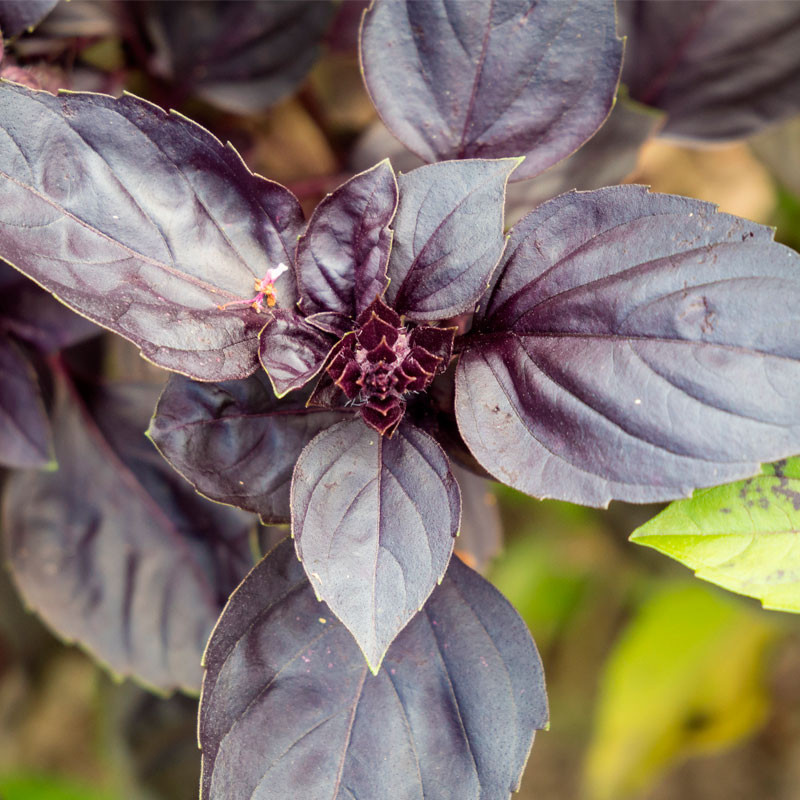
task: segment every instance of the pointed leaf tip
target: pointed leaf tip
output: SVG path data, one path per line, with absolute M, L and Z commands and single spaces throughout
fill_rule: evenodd
M 459 524 L 460 502 L 458 487 L 442 450 L 433 439 L 409 424 L 402 424 L 392 439 L 379 435 L 359 419 L 351 419 L 320 433 L 304 450 L 295 468 L 291 496 L 293 530 L 297 550 L 314 587 L 357 639 L 371 668 L 377 669 L 389 645 L 428 596 L 447 567 L 453 548 L 453 535 Z

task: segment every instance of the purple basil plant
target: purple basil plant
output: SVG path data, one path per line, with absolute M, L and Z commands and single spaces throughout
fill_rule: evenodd
M 116 575 L 113 588 L 93 590 L 91 622 L 71 630 L 95 647 L 111 605 L 149 602 L 147 587 L 171 613 L 116 640 L 111 665 L 131 674 L 148 651 L 146 680 L 162 688 L 195 688 L 193 658 L 206 642 L 199 726 L 203 798 L 506 798 L 517 787 L 536 731 L 547 725 L 547 703 L 540 657 L 522 620 L 494 587 L 453 555 L 476 476 L 489 477 L 536 497 L 604 507 L 613 499 L 641 503 L 683 498 L 694 490 L 753 475 L 761 464 L 800 452 L 800 255 L 773 241 L 773 230 L 718 211 L 712 204 L 629 185 L 560 194 L 505 230 L 507 181 L 533 177 L 573 152 L 600 127 L 613 105 L 623 57 L 612 2 L 464 3 L 383 1 L 366 11 L 360 47 L 367 87 L 386 124 L 428 164 L 399 175 L 387 159 L 349 179 L 322 200 L 308 220 L 291 191 L 250 171 L 235 149 L 185 117 L 130 95 L 50 94 L 0 82 L 0 256 L 76 312 L 138 345 L 144 358 L 173 373 L 160 397 L 147 434 L 176 472 L 169 471 L 136 433 L 146 417 L 147 391 L 127 405 L 108 389 L 81 390 L 60 363 L 54 366 L 56 449 L 62 459 L 91 462 L 102 481 L 70 481 L 68 470 L 38 482 L 14 481 L 12 563 L 26 587 L 41 578 L 29 546 L 41 532 L 26 520 L 24 506 L 77 494 L 122 510 L 123 524 L 85 520 L 72 552 L 86 552 L 100 528 L 116 543 L 81 568 Z M 247 574 L 247 520 L 238 510 L 257 513 L 265 525 L 290 525 L 290 533 Z M 42 580 L 35 605 L 57 616 L 63 607 Z M 188 485 L 226 508 L 204 515 Z M 49 460 L 48 438 L 41 436 L 35 465 Z M 129 585 L 136 570 L 150 577 L 134 591 Z

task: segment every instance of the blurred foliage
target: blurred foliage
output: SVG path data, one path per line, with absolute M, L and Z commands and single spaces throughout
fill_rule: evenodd
M 603 567 L 613 562 L 614 554 L 596 521 L 596 514 L 590 510 L 570 504 L 551 501 L 538 504 L 536 521 L 529 525 L 513 519 L 515 515 L 522 516 L 532 501 L 508 487 L 499 486 L 498 491 L 511 524 L 506 526 L 516 535 L 509 542 L 505 550 L 490 569 L 488 577 L 505 595 L 527 622 L 542 653 L 546 653 L 568 629 L 583 605 L 603 584 Z
M 90 787 L 58 778 L 50 778 L 38 775 L 22 775 L 0 776 L 0 796 L 5 800 L 113 800 L 112 795 L 95 791 Z
M 796 250 L 800 250 L 800 197 L 777 185 L 776 189 L 777 205 L 771 222 L 776 228 L 776 239 Z
M 646 143 L 640 152 L 637 168 L 629 182 L 649 185 L 655 191 L 684 195 L 709 201 L 718 205 L 722 211 L 744 217 L 765 224 L 769 222 L 775 207 L 775 191 L 768 169 L 758 160 L 746 143 L 740 142 L 710 147 L 694 147 L 656 138 Z
M 764 685 L 764 649 L 777 633 L 775 624 L 757 613 L 696 583 L 680 583 L 660 587 L 642 604 L 618 640 L 604 668 L 593 735 L 586 761 L 586 796 L 594 800 L 619 800 L 633 795 L 652 783 L 665 767 L 688 755 L 709 752 L 731 745 L 757 728 L 765 719 L 768 702 Z

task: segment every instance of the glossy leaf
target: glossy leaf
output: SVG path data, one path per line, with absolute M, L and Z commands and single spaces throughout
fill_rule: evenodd
M 259 336 L 259 359 L 271 382 L 277 396 L 282 397 L 292 390 L 300 388 L 310 381 L 321 369 L 327 356 L 336 343 L 336 338 L 314 326 L 298 315 L 291 312 L 274 312 Z
M 45 467 L 53 462 L 52 440 L 49 423 L 40 390 L 35 370 L 23 351 L 10 337 L 0 333 L 0 424 L 0 464 L 7 467 L 26 468 Z
M 142 15 L 157 51 L 152 66 L 182 88 L 191 90 L 202 98 L 227 111 L 244 114 L 268 108 L 292 92 L 301 83 L 317 58 L 322 38 L 334 11 L 333 4 L 327 0 L 236 0 L 182 0 L 178 2 L 133 3 L 134 9 Z
M 673 136 L 705 140 L 721 140 L 745 137 L 771 123 L 800 111 L 800 92 L 796 89 L 800 67 L 800 5 L 792 0 L 727 0 L 723 3 L 711 0 L 688 3 L 678 0 L 621 0 L 619 6 L 621 27 L 627 38 L 623 78 L 635 100 L 663 109 L 668 115 L 663 133 Z
M 291 493 L 292 529 L 298 554 L 318 596 L 324 599 L 357 640 L 373 672 L 377 670 L 389 645 L 422 605 L 444 573 L 450 558 L 460 519 L 460 493 L 442 449 L 428 435 L 408 424 L 402 424 L 393 437 L 381 436 L 358 419 L 343 422 L 319 434 L 302 453 L 295 469 Z
M 15 472 L 6 483 L 4 501 L 4 531 L 12 575 L 24 599 L 60 636 L 79 643 L 118 674 L 133 677 L 158 689 L 198 689 L 201 676 L 200 659 L 209 634 L 226 598 L 251 565 L 248 537 L 250 517 L 203 500 L 166 465 L 142 434 L 155 398 L 155 387 L 131 385 L 92 389 L 82 401 L 72 385 L 61 378 L 57 381 L 53 422 L 58 472 Z
M 600 127 L 612 107 L 622 61 L 622 41 L 616 37 L 614 8 L 612 0 L 580 0 L 571 4 L 558 0 L 498 0 L 488 3 L 477 0 L 425 0 L 376 0 L 365 15 L 362 31 L 361 56 L 367 88 L 383 121 L 406 146 L 429 162 L 452 158 L 527 156 L 513 179 L 531 178 L 576 150 Z
M 117 100 L 98 94 L 65 94 L 57 97 L 6 83 L 0 86 L 0 255 L 80 313 L 135 342 L 146 357 L 161 366 L 206 380 L 243 378 L 257 368 L 257 335 L 266 318 L 243 305 L 221 310 L 216 306 L 253 295 L 253 283 L 282 261 L 289 264 L 303 219 L 298 203 L 286 189 L 250 173 L 237 154 L 194 123 L 129 95 Z M 279 307 L 293 307 L 296 299 L 292 276 L 286 272 L 275 284 Z
M 615 645 L 602 674 L 594 732 L 588 754 L 583 795 L 591 800 L 617 800 L 623 797 L 642 796 L 666 768 L 685 757 L 696 754 L 707 754 L 732 747 L 763 724 L 768 707 L 765 670 L 766 647 L 774 641 L 776 630 L 765 617 L 697 584 L 669 584 L 656 591 L 640 608 Z
M 484 291 L 505 244 L 503 233 L 503 207 L 508 176 L 518 163 L 515 159 L 481 160 L 476 159 L 423 166 L 398 178 L 400 199 L 394 223 L 394 240 L 388 267 L 389 284 L 385 299 L 397 312 L 415 320 L 431 320 L 444 319 L 471 309 Z
M 383 293 L 386 286 L 386 269 L 392 242 L 392 232 L 389 228 L 397 206 L 397 183 L 390 163 L 386 160 L 368 170 L 353 177 L 320 202 L 309 221 L 307 229 L 298 242 L 296 271 L 303 312 L 308 315 L 323 312 L 333 312 L 355 318 Z
M 698 577 L 739 593 L 760 599 L 766 608 L 800 613 L 800 459 L 794 458 L 765 468 L 764 473 L 748 480 L 696 492 L 692 498 L 675 502 L 632 534 L 630 540 L 653 548 L 678 560 L 694 570 Z
M 58 4 L 59 0 L 1 0 L 0 5 L 0 32 L 4 38 L 14 37 L 37 25 Z M 2 42 L 0 42 L 0 54 L 2 51 Z
M 348 332 L 354 330 L 356 324 L 355 319 L 345 315 L 334 312 L 321 312 L 309 316 L 305 318 L 307 322 L 322 331 L 333 334 L 338 338 L 342 338 Z
M 306 394 L 293 394 L 280 402 L 274 395 L 265 374 L 261 371 L 246 380 L 221 383 L 198 383 L 180 376 L 172 376 L 159 400 L 148 433 L 164 457 L 202 494 L 216 501 L 258 513 L 265 524 L 288 523 L 290 516 L 289 498 L 292 472 L 302 450 L 317 433 L 351 416 L 350 414 L 305 407 Z
M 573 154 L 534 178 L 511 183 L 507 186 L 505 218 L 505 226 L 510 226 L 539 204 L 572 189 L 589 190 L 622 183 L 635 170 L 641 146 L 662 127 L 665 116 L 663 112 L 632 101 L 626 96 L 620 96 L 607 120 L 600 129 L 589 141 Z M 380 120 L 376 120 L 359 138 L 350 155 L 350 164 L 355 169 L 363 169 L 383 158 L 389 157 L 397 172 L 408 173 L 424 163 L 393 136 Z M 516 180 L 516 170 L 511 176 Z
M 228 603 L 206 651 L 198 737 L 203 751 L 202 800 L 244 797 L 277 800 L 288 798 L 391 798 L 395 800 L 507 798 L 517 787 L 536 730 L 546 725 L 547 709 L 541 664 L 530 636 L 516 612 L 492 586 L 454 558 L 443 581 L 391 647 L 377 675 L 371 675 L 353 638 L 324 605 L 317 602 L 289 541 L 284 541 L 252 571 Z
M 692 489 L 752 475 L 761 461 L 775 460 L 800 450 L 800 410 L 795 397 L 800 374 L 800 256 L 771 240 L 772 230 L 716 211 L 712 205 L 685 198 L 648 193 L 644 187 L 628 186 L 562 196 L 540 207 L 514 227 L 498 279 L 484 304 L 480 326 L 458 366 L 456 407 L 461 433 L 479 462 L 501 481 L 537 497 L 554 497 L 588 505 L 604 505 L 611 499 L 645 502 L 685 497 Z

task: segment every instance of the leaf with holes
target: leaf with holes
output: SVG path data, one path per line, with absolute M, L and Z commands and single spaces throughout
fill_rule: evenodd
M 291 495 L 292 529 L 297 551 L 314 588 L 357 639 L 371 668 L 377 671 L 388 646 L 413 615 L 419 610 L 446 570 L 460 522 L 460 495 L 445 454 L 434 440 L 411 424 L 402 424 L 392 438 L 380 435 L 358 418 L 338 424 L 319 434 L 304 450 L 294 470 Z
M 762 474 L 745 481 L 697 491 L 691 499 L 677 501 L 635 531 L 630 537 L 633 542 L 651 547 L 678 560 L 694 570 L 698 577 L 739 593 L 759 599 L 766 608 L 800 613 L 800 458 L 794 458 L 765 468 Z
M 761 462 L 779 459 L 800 450 L 800 410 L 795 395 L 800 376 L 800 256 L 772 240 L 772 230 L 717 211 L 709 204 L 681 197 L 648 193 L 645 187 L 626 186 L 562 196 L 541 206 L 515 226 L 497 278 L 482 306 L 475 332 L 465 344 L 456 377 L 456 408 L 461 434 L 480 463 L 499 479 L 529 494 L 602 507 L 612 498 L 640 503 L 687 496 L 693 489 L 753 475 Z
M 481 160 L 476 159 L 423 166 L 398 178 L 400 198 L 394 225 L 394 241 L 388 267 L 389 284 L 385 300 L 398 312 L 413 320 L 428 321 L 444 319 L 471 309 L 483 292 L 503 251 L 503 210 L 507 177 L 519 162 L 514 159 Z
M 3 527 L 12 575 L 25 601 L 63 638 L 77 641 L 114 671 L 163 690 L 197 690 L 201 678 L 200 659 L 208 637 L 227 596 L 251 566 L 248 538 L 250 516 L 203 500 L 165 464 L 142 434 L 155 398 L 156 387 L 129 385 L 85 388 L 81 395 L 63 374 L 57 380 L 53 422 L 56 456 L 61 467 L 55 472 L 15 472 L 5 486 Z
M 231 147 L 226 147 L 198 125 L 129 95 L 117 100 L 100 94 L 65 94 L 57 97 L 11 84 L 0 84 L 0 255 L 81 314 L 135 342 L 147 358 L 163 367 L 205 380 L 245 378 L 257 368 L 257 336 L 266 318 L 240 301 L 253 295 L 253 285 L 280 263 L 291 265 L 296 239 L 302 228 L 302 211 L 287 189 L 252 174 Z M 287 271 L 274 284 L 279 307 L 292 308 L 296 300 L 293 276 Z M 228 303 L 240 303 L 222 310 L 217 307 Z
M 307 394 L 298 394 L 279 401 L 274 395 L 265 374 L 261 371 L 246 380 L 221 383 L 199 383 L 180 376 L 173 376 L 163 391 L 149 428 L 148 434 L 167 461 L 202 494 L 216 501 L 258 513 L 265 524 L 288 523 L 290 518 L 290 487 L 293 469 L 304 447 L 321 431 L 352 416 L 351 412 L 337 412 L 305 407 Z
M 707 0 L 687 3 L 682 0 L 622 0 L 619 4 L 621 27 L 627 38 L 623 79 L 634 99 L 668 112 L 664 132 L 671 136 L 705 140 L 721 140 L 746 137 L 771 123 L 800 111 L 800 93 L 797 88 L 800 65 L 800 4 L 791 0 L 727 0 L 723 3 Z
M 262 800 L 283 800 L 288 797 L 392 798 L 397 800 L 507 798 L 517 787 L 536 730 L 545 727 L 548 713 L 541 662 L 524 623 L 504 598 L 482 578 L 454 558 L 442 583 L 391 646 L 377 675 L 371 675 L 352 636 L 314 595 L 287 539 L 258 564 L 233 595 L 214 632 L 204 658 L 205 669 L 198 736 L 203 753 L 201 800 L 256 797 Z
M 478 0 L 425 0 L 375 0 L 365 15 L 361 39 L 361 56 L 366 85 L 376 107 L 387 126 L 408 147 L 428 162 L 454 158 L 525 156 L 525 160 L 513 179 L 531 178 L 575 151 L 600 127 L 612 108 L 620 71 L 623 46 L 616 34 L 613 0 L 580 0 L 568 4 L 560 0 L 495 0 L 489 3 Z

